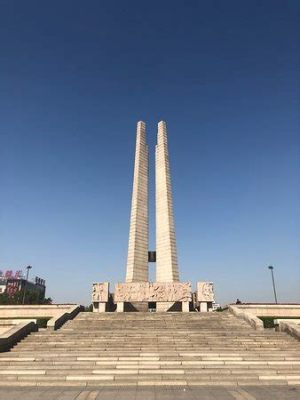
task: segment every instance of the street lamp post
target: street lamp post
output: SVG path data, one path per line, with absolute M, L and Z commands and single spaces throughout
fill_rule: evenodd
M 24 288 L 23 298 L 22 303 L 24 306 L 26 293 L 28 278 L 29 280 L 29 272 L 32 267 L 32 265 L 31 267 L 30 265 L 26 267 L 27 271 L 26 276 L 26 280 Z
M 268 266 L 268 267 L 271 272 L 272 282 L 274 294 L 275 301 L 276 305 L 278 303 L 277 298 L 275 283 L 274 276 L 274 271 L 273 273 L 274 267 L 272 266 Z

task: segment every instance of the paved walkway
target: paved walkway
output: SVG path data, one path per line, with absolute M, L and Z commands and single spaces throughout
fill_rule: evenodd
M 260 386 L 258 387 L 245 387 L 241 388 L 229 387 L 222 387 L 212 388 L 214 387 L 174 388 L 151 387 L 143 388 L 91 388 L 87 389 L 63 388 L 14 388 L 0 388 L 0 400 L 300 400 L 300 386 L 291 387 L 283 386 Z

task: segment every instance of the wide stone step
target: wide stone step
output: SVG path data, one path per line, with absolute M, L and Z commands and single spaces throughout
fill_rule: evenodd
M 105 369 L 109 368 L 120 369 L 134 369 L 138 368 L 147 369 L 164 369 L 162 368 L 173 369 L 179 368 L 182 370 L 188 369 L 200 371 L 217 369 L 230 371 L 240 369 L 251 371 L 253 370 L 262 369 L 266 372 L 269 370 L 274 370 L 278 371 L 287 370 L 300 371 L 300 363 L 296 364 L 282 361 L 278 362 L 210 362 L 203 361 L 199 362 L 187 361 L 171 361 L 171 360 L 156 362 L 133 362 L 128 360 L 123 362 L 97 361 L 92 362 L 88 361 L 78 361 L 74 360 L 49 362 L 49 360 L 41 360 L 36 363 L 15 363 L 8 363 L 3 364 L 3 368 L 1 373 L 5 374 L 7 370 L 32 369 L 34 370 L 39 369 L 55 369 L 57 366 L 60 369 L 92 368 L 93 369 L 98 368 Z
M 219 331 L 207 332 L 204 336 L 203 332 L 189 330 L 187 331 L 179 331 L 171 333 L 166 330 L 159 332 L 152 331 L 150 332 L 129 332 L 124 331 L 123 335 L 112 331 L 103 331 L 100 329 L 93 331 L 82 331 L 78 330 L 73 332 L 66 332 L 68 333 L 61 332 L 53 334 L 49 333 L 46 335 L 33 335 L 29 338 L 39 338 L 43 339 L 52 337 L 53 338 L 65 338 L 67 337 L 72 338 L 81 337 L 83 338 L 104 337 L 115 339 L 119 339 L 129 337 L 136 338 L 187 338 L 206 338 L 206 334 L 209 339 L 231 338 L 246 338 L 250 340 L 260 339 L 263 340 L 280 340 L 288 342 L 290 338 L 280 334 L 276 335 L 258 334 L 251 334 L 243 332 L 234 331 L 234 332 Z
M 55 376 L 50 377 L 38 375 L 34 376 L 26 375 L 13 375 L 5 378 L 5 383 L 1 386 L 21 386 L 26 384 L 26 386 L 48 386 L 55 382 L 55 386 L 89 386 L 99 385 L 104 386 L 105 382 L 109 386 L 116 386 L 157 385 L 161 386 L 166 385 L 171 386 L 178 385 L 182 386 L 189 385 L 225 386 L 272 385 L 294 385 L 299 384 L 299 375 L 287 375 L 279 376 L 273 375 L 231 377 L 227 376 L 221 377 L 217 379 L 213 376 L 196 376 L 184 374 L 176 374 L 172 375 L 164 374 L 149 374 L 144 370 L 145 374 L 136 376 L 120 375 L 102 375 L 98 374 L 82 375 L 69 375 L 65 377 Z
M 169 348 L 165 348 L 161 349 L 153 347 L 145 347 L 130 349 L 125 349 L 129 351 L 127 351 L 123 348 L 116 349 L 112 348 L 103 348 L 99 347 L 95 348 L 88 348 L 81 351 L 81 353 L 71 348 L 69 350 L 65 348 L 53 348 L 50 353 L 55 353 L 59 354 L 64 353 L 63 355 L 67 355 L 71 356 L 83 354 L 89 355 L 91 354 L 114 355 L 126 354 L 130 355 L 134 353 L 138 355 L 142 352 L 154 351 L 163 353 L 171 349 Z M 31 355 L 38 352 L 44 354 L 41 349 L 24 349 L 22 352 L 23 355 Z M 202 349 L 194 349 L 197 350 L 205 350 L 218 351 L 225 350 L 222 347 L 218 348 L 212 348 L 206 347 Z M 176 353 L 194 350 L 189 348 L 175 348 L 174 351 Z M 244 350 L 240 347 L 235 349 L 231 349 L 230 354 L 234 354 L 237 350 Z M 251 354 L 255 354 L 256 351 L 250 349 L 244 348 Z M 13 349 L 12 354 L 18 354 L 18 350 Z M 271 347 L 271 351 L 275 352 L 276 348 L 272 349 Z
M 225 355 L 216 355 L 210 354 L 204 355 L 204 353 L 179 353 L 174 352 L 158 353 L 160 352 L 152 353 L 145 353 L 137 352 L 133 353 L 129 352 L 115 352 L 115 354 L 111 354 L 107 352 L 92 352 L 88 353 L 84 352 L 54 352 L 44 351 L 46 352 L 33 353 L 29 352 L 15 353 L 11 352 L 2 354 L 0 358 L 0 362 L 10 360 L 17 361 L 15 360 L 33 361 L 40 357 L 60 358 L 64 358 L 66 357 L 76 359 L 80 359 L 84 358 L 93 361 L 109 360 L 114 361 L 122 360 L 125 356 L 126 359 L 131 359 L 135 361 L 143 360 L 156 361 L 167 359 L 192 360 L 205 360 L 218 361 L 222 360 L 225 361 L 232 360 L 236 361 L 247 360 L 284 360 L 294 362 L 296 363 L 300 358 L 298 353 L 294 353 L 292 352 L 288 354 L 283 353 L 279 355 L 273 353 L 259 354 L 252 352 L 247 352 L 247 354 L 241 354 L 241 355 L 229 353 Z
M 81 345 L 81 351 L 90 351 L 94 350 L 103 351 L 121 351 L 125 350 L 132 351 L 154 351 L 158 352 L 171 350 L 176 352 L 191 351 L 200 351 L 209 350 L 213 351 L 230 350 L 234 351 L 245 350 L 251 351 L 268 350 L 272 350 L 276 351 L 276 346 L 272 345 L 266 346 L 253 346 L 245 345 L 241 344 L 240 346 L 212 346 L 208 344 L 201 346 L 177 346 L 149 345 L 122 346 L 118 346 L 102 345 L 98 344 L 98 345 L 89 346 L 85 346 Z M 42 346 L 36 346 L 38 347 L 23 345 L 17 350 L 15 348 L 11 351 L 33 351 L 31 350 L 40 351 L 42 348 Z M 76 351 L 73 345 L 69 346 L 58 345 L 48 346 L 48 351 L 58 349 L 65 349 L 68 351 Z M 288 347 L 280 346 L 279 350 L 292 350 L 292 347 Z
M 180 340 L 176 340 L 171 338 L 167 339 L 153 339 L 141 340 L 137 338 L 133 340 L 136 343 L 131 343 L 130 340 L 111 340 L 107 338 L 102 338 L 87 340 L 71 340 L 71 338 L 64 340 L 56 340 L 53 338 L 46 343 L 49 345 L 57 345 L 70 346 L 78 344 L 86 346 L 117 346 L 119 347 L 124 346 L 133 347 L 136 345 L 141 346 L 167 346 L 168 344 L 171 346 L 201 346 L 206 345 L 211 346 L 215 345 L 220 347 L 220 340 L 203 340 L 199 341 L 189 340 L 188 338 Z M 285 348 L 292 347 L 293 343 L 281 341 L 264 341 L 258 340 L 254 341 L 233 339 L 229 340 L 223 339 L 224 346 L 229 346 L 244 345 L 256 347 L 259 346 L 276 346 Z M 35 341 L 29 340 L 31 341 L 24 341 L 20 342 L 20 347 L 25 344 L 29 346 L 36 345 L 43 345 L 44 341 L 39 340 Z
M 170 341 L 160 341 L 156 340 L 140 341 L 136 340 L 135 343 L 129 343 L 126 341 L 121 341 L 97 340 L 89 342 L 83 341 L 52 341 L 47 343 L 49 349 L 52 346 L 63 347 L 67 346 L 71 347 L 80 345 L 84 347 L 106 347 L 111 348 L 115 347 L 119 348 L 126 347 L 130 348 L 139 347 L 164 347 L 168 348 L 173 347 L 178 347 L 197 348 L 197 346 L 202 347 L 206 346 L 211 347 L 215 346 L 220 348 L 220 343 L 211 341 L 201 341 L 200 343 L 196 343 L 187 340 L 183 342 L 181 341 L 172 341 L 170 338 Z M 255 342 L 233 340 L 228 343 L 224 343 L 224 347 L 231 347 L 246 346 L 255 348 L 268 347 L 274 347 L 288 349 L 293 347 L 287 343 L 281 342 L 273 342 L 253 341 Z M 39 343 L 29 342 L 23 342 L 19 344 L 19 348 L 27 346 L 28 347 L 34 347 L 32 346 L 40 347 L 44 345 L 43 341 Z
M 0 365 L 10 365 L 19 367 L 21 365 L 33 366 L 48 365 L 75 365 L 79 364 L 92 365 L 103 365 L 101 366 L 113 365 L 117 368 L 123 368 L 123 365 L 141 365 L 170 366 L 171 369 L 175 365 L 192 368 L 212 368 L 216 366 L 223 368 L 223 366 L 230 368 L 240 367 L 241 368 L 255 368 L 265 366 L 272 368 L 291 368 L 300 369 L 300 360 L 284 360 L 280 359 L 260 360 L 244 360 L 231 358 L 214 360 L 216 359 L 203 359 L 199 360 L 195 359 L 173 359 L 159 360 L 154 358 L 150 359 L 144 359 L 137 357 L 119 357 L 118 360 L 107 359 L 99 357 L 82 357 L 68 357 L 57 359 L 58 358 L 45 357 L 35 358 L 30 361 L 20 357 L 19 361 L 13 358 L 8 358 L 3 360 Z

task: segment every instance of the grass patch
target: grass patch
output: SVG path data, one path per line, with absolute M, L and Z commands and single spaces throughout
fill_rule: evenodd
M 265 328 L 275 328 L 274 321 L 274 320 L 279 319 L 299 319 L 299 317 L 292 317 L 274 316 L 266 316 L 268 317 L 263 316 L 259 316 L 258 318 L 263 321 L 264 327 Z
M 38 328 L 47 328 L 47 323 L 52 317 L 47 318 L 45 317 L 43 318 L 37 318 L 37 322 Z
M 228 309 L 227 305 L 226 307 L 222 308 L 224 307 L 220 307 L 215 310 L 215 312 L 221 312 L 229 310 Z

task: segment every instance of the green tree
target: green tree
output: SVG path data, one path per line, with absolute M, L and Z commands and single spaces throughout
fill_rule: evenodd
M 24 304 L 30 305 L 47 304 L 52 304 L 52 300 L 50 297 L 46 298 L 44 298 L 43 294 L 40 292 L 33 291 L 27 290 L 25 294 L 25 299 Z M 4 293 L 0 294 L 0 305 L 21 305 L 23 302 L 24 290 L 22 290 L 17 292 L 12 296 L 10 296 L 6 293 Z

